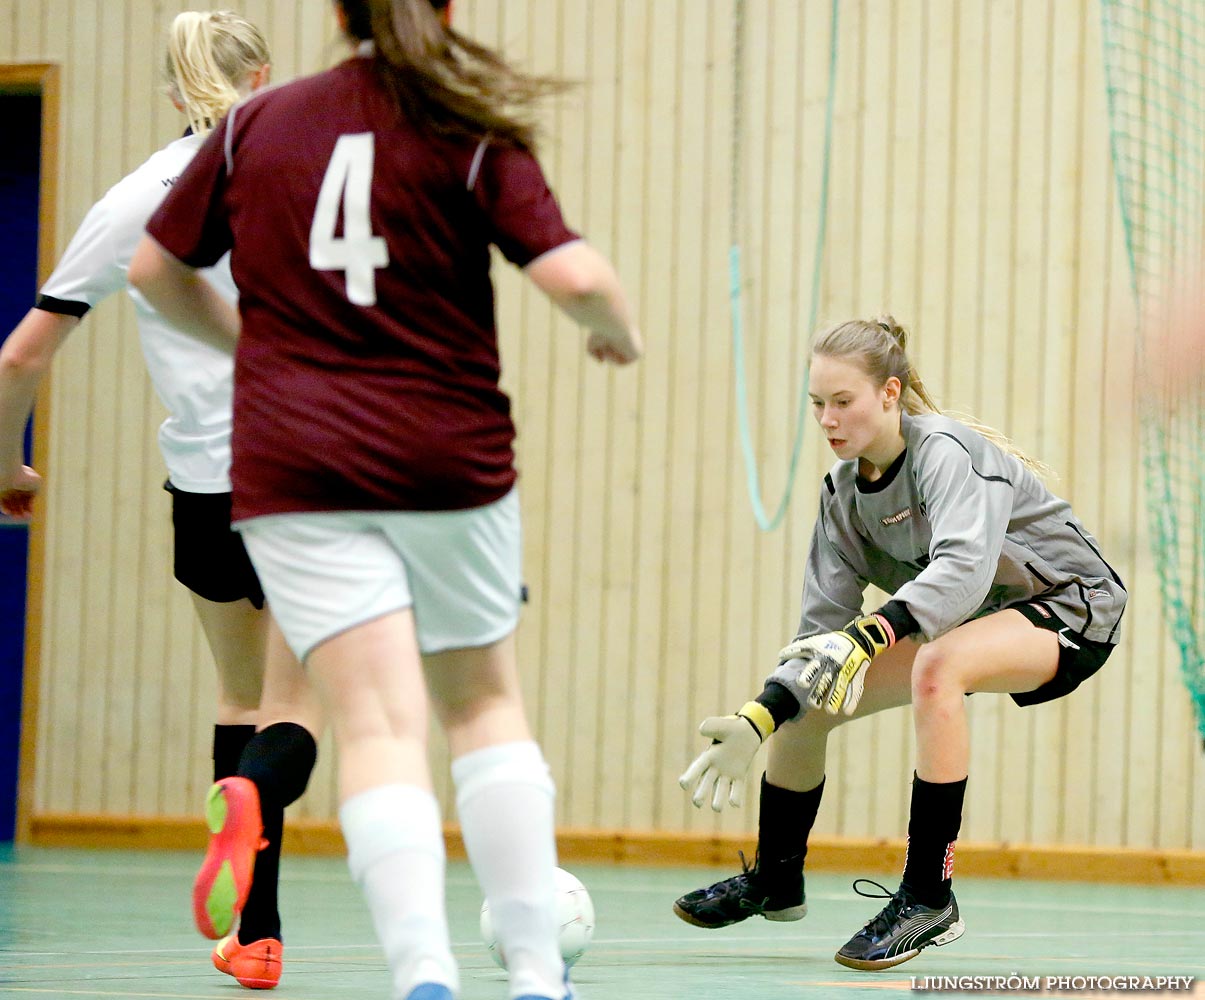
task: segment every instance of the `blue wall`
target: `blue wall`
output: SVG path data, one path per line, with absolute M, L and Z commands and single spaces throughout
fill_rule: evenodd
M 4 154 L 0 159 L 0 247 L 4 248 L 0 266 L 0 339 L 5 338 L 33 303 L 36 294 L 41 101 L 38 96 L 0 96 L 0 120 L 4 121 L 6 137 Z M 13 839 L 15 819 L 24 643 L 28 533 L 26 527 L 0 518 L 0 842 Z M 29 431 L 25 443 L 29 455 Z

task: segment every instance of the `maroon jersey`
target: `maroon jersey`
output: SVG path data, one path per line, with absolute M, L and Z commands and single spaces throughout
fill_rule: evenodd
M 523 151 L 423 133 L 402 119 L 369 60 L 361 56 L 328 71 L 266 92 L 237 107 L 206 142 L 147 228 L 173 256 L 194 267 L 211 265 L 230 249 L 232 273 L 240 291 L 242 330 L 236 354 L 232 471 L 235 520 L 271 513 L 334 510 L 451 510 L 479 506 L 502 497 L 514 483 L 510 400 L 501 392 L 489 249 L 492 242 L 518 267 L 578 237 L 567 228 L 535 158 Z

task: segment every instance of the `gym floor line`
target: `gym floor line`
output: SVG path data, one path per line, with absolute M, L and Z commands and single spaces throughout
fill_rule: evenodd
M 1200 979 L 1191 995 L 1205 997 L 1205 894 L 1196 888 L 960 878 L 954 883 L 967 930 L 962 939 L 881 974 L 857 973 L 834 964 L 831 956 L 883 903 L 853 894 L 850 875 L 821 872 L 807 877 L 809 914 L 802 922 L 776 924 L 757 919 L 715 932 L 692 928 L 672 915 L 675 896 L 731 873 L 720 869 L 567 865 L 591 891 L 597 913 L 596 937 L 573 974 L 581 1000 L 766 1000 L 906 994 L 926 976 L 1193 976 Z M 0 997 L 149 998 L 156 1000 L 230 1000 L 251 994 L 209 966 L 207 942 L 191 927 L 190 884 L 200 857 L 190 853 L 93 851 L 0 846 Z M 282 868 L 281 907 L 285 936 L 284 977 L 272 995 L 280 1000 L 388 1000 L 389 978 L 364 908 L 342 858 L 285 857 Z M 477 930 L 481 896 L 465 862 L 451 862 L 448 877 L 448 909 L 454 949 L 462 974 L 461 1000 L 506 1000 L 505 974 L 493 964 Z

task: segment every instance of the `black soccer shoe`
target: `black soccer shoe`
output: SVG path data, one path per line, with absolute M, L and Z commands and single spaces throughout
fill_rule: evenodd
M 887 905 L 835 954 L 836 962 L 849 968 L 865 971 L 877 971 L 893 967 L 914 958 L 923 949 L 932 945 L 945 945 L 961 937 L 966 927 L 960 919 L 958 907 L 952 892 L 946 907 L 934 909 L 917 902 L 904 885 L 893 894 L 878 883 L 865 878 L 854 881 L 854 891 L 869 898 L 889 898 Z M 879 888 L 880 893 L 866 893 L 857 887 L 861 881 Z
M 699 927 L 713 929 L 725 927 L 758 915 L 772 921 L 795 921 L 803 918 L 807 911 L 802 875 L 797 891 L 771 889 L 762 882 L 756 863 L 752 869 L 746 864 L 742 853 L 742 873 L 683 895 L 674 904 L 674 912 L 683 921 Z

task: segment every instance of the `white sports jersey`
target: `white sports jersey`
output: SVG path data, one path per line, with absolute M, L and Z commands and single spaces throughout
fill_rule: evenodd
M 149 219 L 204 141 L 203 136 L 189 135 L 170 143 L 113 187 L 88 213 L 54 272 L 42 288 L 37 307 L 55 313 L 81 316 L 108 296 L 126 287 L 135 305 L 143 353 L 154 388 L 170 413 L 159 429 L 159 444 L 173 485 L 184 491 L 199 493 L 229 493 L 233 358 L 168 325 L 137 291 L 127 287 L 127 269 Z M 214 267 L 201 272 L 228 302 L 235 303 L 238 297 L 226 256 Z

